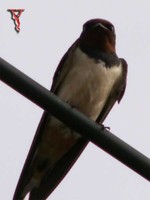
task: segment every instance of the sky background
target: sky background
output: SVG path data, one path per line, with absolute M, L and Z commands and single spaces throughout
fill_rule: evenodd
M 125 95 L 119 106 L 116 104 L 104 123 L 111 128 L 111 132 L 147 156 L 150 157 L 150 88 L 150 67 L 149 63 L 150 51 L 150 14 L 149 10 L 150 4 L 147 0 L 120 1 L 114 0 L 78 0 L 74 1 L 66 0 L 45 1 L 39 0 L 6 0 L 0 2 L 0 56 L 7 61 L 42 85 L 49 89 L 51 85 L 53 74 L 61 58 L 74 41 L 78 38 L 82 30 L 82 25 L 88 20 L 94 18 L 103 18 L 109 20 L 114 24 L 116 30 L 117 56 L 125 58 L 128 63 L 128 81 Z M 49 200 L 79 200 L 83 199 L 90 200 L 106 199 L 119 200 L 146 200 L 150 199 L 150 187 L 149 182 L 97 147 L 90 143 L 69 173 L 48 199 Z M 0 146 L 0 156 L 1 160 L 0 169 L 0 199 L 7 200 L 12 199 L 14 191 L 38 124 L 42 114 L 42 109 L 38 107 L 27 99 L 6 85 L 2 83 L 0 85 L 0 130 L 1 135 Z M 10 8 L 21 8 L 25 9 L 20 18 L 21 26 L 21 30 L 18 35 L 14 29 L 14 25 L 9 12 L 6 11 Z

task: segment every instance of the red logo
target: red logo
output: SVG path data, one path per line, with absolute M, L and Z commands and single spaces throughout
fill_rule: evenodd
M 24 10 L 25 9 L 8 9 L 8 10 L 11 14 L 12 20 L 14 21 L 15 27 L 16 32 L 19 33 L 20 29 L 20 22 L 19 18 Z

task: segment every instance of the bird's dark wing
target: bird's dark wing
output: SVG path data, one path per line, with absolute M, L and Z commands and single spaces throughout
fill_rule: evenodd
M 123 72 L 123 79 L 122 79 L 120 84 L 119 84 L 120 86 L 116 92 L 111 94 L 110 95 L 112 96 L 108 97 L 108 99 L 102 111 L 98 117 L 96 121 L 96 122 L 100 124 L 103 123 L 103 122 L 116 102 L 117 100 L 119 104 L 119 102 L 120 102 L 124 94 L 126 88 L 126 84 L 127 70 L 127 63 L 124 59 L 120 59 L 121 64 L 122 62 Z
M 51 88 L 51 92 L 55 93 L 56 95 L 57 93 L 57 92 L 59 88 L 59 87 L 67 74 L 68 71 L 70 66 L 66 61 L 69 56 L 69 54 L 71 54 L 74 49 L 78 46 L 78 40 L 76 40 L 73 44 L 68 50 L 66 53 L 62 58 L 56 70 L 53 78 L 53 82 Z
M 44 123 L 47 117 L 47 113 L 45 112 L 44 112 L 41 119 L 39 124 L 35 135 L 32 143 L 27 157 L 23 168 L 17 185 L 13 198 L 13 200 L 20 200 L 24 199 L 23 193 L 24 189 L 24 188 L 28 183 L 32 174 L 32 163 L 34 158 L 37 151 L 37 148 L 41 139 L 42 134 L 41 134 L 43 129 Z
M 39 188 L 37 189 L 32 190 L 30 194 L 30 200 L 35 200 L 35 199 L 39 200 L 43 200 L 47 198 L 53 191 L 62 180 L 69 171 L 80 155 L 88 143 L 88 141 L 84 138 L 80 138 L 76 144 L 71 148 L 68 153 L 64 155 L 62 159 L 59 160 L 52 170 L 45 175 L 45 179 L 43 179 Z
M 34 192 L 35 191 L 31 192 L 30 199 L 45 199 L 55 188 L 67 173 L 84 149 L 86 145 L 88 142 L 84 139 L 79 139 L 79 140 L 76 145 L 72 148 L 70 152 L 61 159 L 57 164 L 52 173 L 48 174 L 47 179 L 42 181 L 40 192 L 41 198 L 32 198 L 32 194 L 35 197 Z M 43 130 L 49 114 L 45 111 L 42 116 L 41 120 L 38 127 L 32 143 L 27 157 L 22 171 L 14 194 L 13 200 L 20 200 L 24 198 L 23 194 L 24 188 L 28 183 L 29 182 L 32 175 L 32 164 L 36 155 L 37 149 L 42 136 Z M 61 83 L 66 75 L 68 68 L 66 61 L 68 57 L 68 53 L 66 53 L 63 57 L 59 64 L 57 69 L 54 75 L 52 87 L 51 88 L 51 92 L 55 93 L 57 96 L 57 92 Z M 77 43 L 77 40 L 70 48 L 69 50 L 74 48 Z M 64 70 L 64 68 L 65 63 L 66 64 L 65 68 Z M 63 73 L 62 71 L 63 68 Z

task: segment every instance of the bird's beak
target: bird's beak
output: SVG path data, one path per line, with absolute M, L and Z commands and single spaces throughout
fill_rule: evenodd
M 99 26 L 103 28 L 104 29 L 108 30 L 103 24 L 99 23 L 96 24 L 91 28 L 95 28 Z

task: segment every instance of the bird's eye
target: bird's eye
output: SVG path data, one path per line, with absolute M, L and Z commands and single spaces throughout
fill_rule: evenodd
M 93 27 L 93 24 L 91 23 L 85 23 L 83 26 L 83 32 L 85 32 L 86 31 L 92 27 Z
M 106 28 L 111 31 L 114 32 L 114 26 L 110 24 L 104 26 L 106 27 Z
M 88 28 L 85 24 L 83 27 L 83 32 L 85 32 Z
M 83 32 L 87 29 L 85 28 L 87 27 L 83 26 Z

